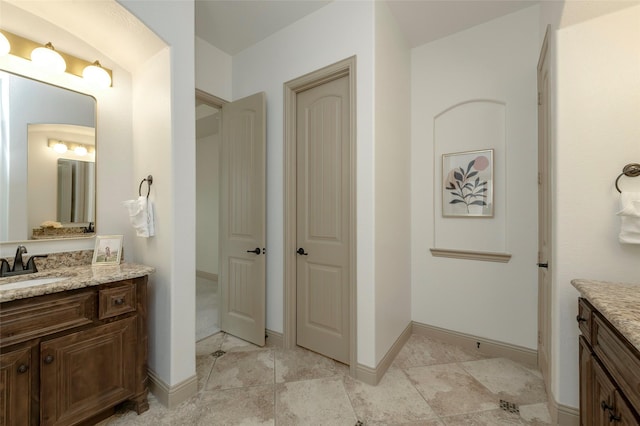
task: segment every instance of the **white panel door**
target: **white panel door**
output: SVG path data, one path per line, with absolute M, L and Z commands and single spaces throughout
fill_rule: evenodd
M 220 317 L 222 330 L 228 333 L 261 346 L 265 344 L 265 247 L 266 177 L 265 173 L 266 147 L 265 94 L 259 93 L 222 106 L 222 134 L 220 164 L 220 269 L 219 276 L 221 308 Z
M 302 92 L 297 95 L 297 241 L 298 245 L 297 266 L 297 333 L 296 340 L 297 344 L 349 365 L 349 247 L 350 177 L 349 78 L 345 76 Z
M 549 269 L 549 262 L 551 258 L 551 188 L 550 183 L 551 179 L 550 164 L 551 127 L 549 101 L 550 89 L 549 74 L 548 41 L 545 37 L 538 68 L 538 167 L 538 267 L 538 364 L 548 388 L 550 376 L 551 312 L 551 275 Z

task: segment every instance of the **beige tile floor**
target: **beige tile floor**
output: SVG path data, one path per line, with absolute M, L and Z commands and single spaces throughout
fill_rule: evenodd
M 543 382 L 540 373 L 534 368 L 502 358 L 491 358 L 466 351 L 458 347 L 417 335 L 411 337 L 381 381 L 377 386 L 369 386 L 350 377 L 346 366 L 303 349 L 288 350 L 267 346 L 261 349 L 222 332 L 197 343 L 197 369 L 199 393 L 173 410 L 167 410 L 150 394 L 150 410 L 139 416 L 131 411 L 120 412 L 99 425 L 103 426 L 130 425 L 349 425 L 411 425 L 415 426 L 492 425 L 550 425 Z M 517 405 L 520 412 L 509 412 L 500 408 L 500 399 Z M 225 354 L 217 358 L 211 354 L 222 349 Z

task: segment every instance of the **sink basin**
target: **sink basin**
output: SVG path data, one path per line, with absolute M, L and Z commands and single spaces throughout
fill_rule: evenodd
M 48 278 L 39 278 L 27 280 L 18 281 L 7 284 L 0 284 L 0 290 L 9 290 L 22 289 L 40 285 L 48 284 L 58 282 L 69 278 L 67 277 L 50 277 Z

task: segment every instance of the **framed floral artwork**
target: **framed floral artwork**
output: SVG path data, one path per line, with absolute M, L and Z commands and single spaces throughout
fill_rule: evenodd
M 493 217 L 494 213 L 493 190 L 493 149 L 443 154 L 442 165 L 442 213 L 443 217 Z

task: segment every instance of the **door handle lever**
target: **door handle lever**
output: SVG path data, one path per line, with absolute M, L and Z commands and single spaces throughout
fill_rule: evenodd
M 308 254 L 302 247 L 298 249 L 296 253 L 300 255 L 308 255 Z
M 254 253 L 258 255 L 261 254 L 261 250 L 260 248 L 256 248 L 253 250 L 247 250 L 248 253 Z
M 548 268 L 548 263 L 537 263 L 537 266 L 541 268 Z

